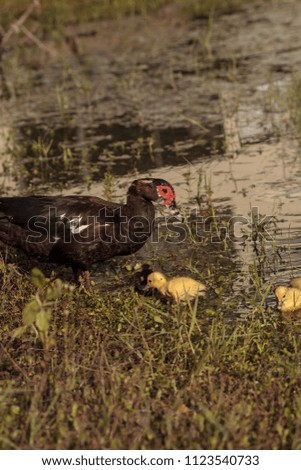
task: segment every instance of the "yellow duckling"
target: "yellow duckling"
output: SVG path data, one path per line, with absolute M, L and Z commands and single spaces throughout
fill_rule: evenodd
M 289 312 L 296 311 L 301 309 L 301 290 L 295 287 L 278 286 L 275 290 L 275 295 L 278 302 L 277 306 L 280 311 L 284 312 Z
M 187 277 L 176 277 L 170 280 L 167 280 L 163 273 L 158 272 L 154 272 L 147 276 L 147 283 L 148 287 L 155 288 L 165 297 L 172 297 L 177 304 L 181 301 L 190 300 L 198 296 L 204 296 L 206 289 L 205 285 L 191 278 Z
M 301 290 L 301 277 L 295 277 L 297 278 L 293 278 L 290 282 L 290 286 L 298 289 Z

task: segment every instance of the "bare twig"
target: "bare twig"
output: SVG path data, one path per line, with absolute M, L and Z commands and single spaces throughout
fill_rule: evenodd
M 21 31 L 33 42 L 41 49 L 53 56 L 55 55 L 54 51 L 49 47 L 45 45 L 42 41 L 31 32 L 23 25 L 20 28 Z
M 24 26 L 25 21 L 27 20 L 34 10 L 41 7 L 40 0 L 33 0 L 24 13 L 15 22 L 11 24 L 7 32 L 3 34 L 2 39 L 2 45 L 5 44 L 12 35 L 12 34 L 20 32 L 20 31 L 42 50 L 53 56 L 55 55 L 54 51 L 49 47 L 44 44 L 41 40 Z
M 18 32 L 23 24 L 28 18 L 36 8 L 40 8 L 40 0 L 33 0 L 32 2 L 18 20 L 11 24 L 11 25 L 7 32 L 4 34 L 3 39 L 3 44 L 8 40 L 13 33 Z
M 0 346 L 3 352 L 7 357 L 12 364 L 23 376 L 27 382 L 32 382 L 26 373 L 18 364 L 12 357 L 8 350 L 1 344 L 0 345 Z

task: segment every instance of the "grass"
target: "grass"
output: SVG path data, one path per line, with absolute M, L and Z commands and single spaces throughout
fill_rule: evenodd
M 99 20 L 107 18 L 115 18 L 122 17 L 126 15 L 147 13 L 155 10 L 170 2 L 170 0 L 153 0 L 151 3 L 146 0 L 102 0 L 98 1 L 92 0 L 85 0 L 85 5 L 83 9 L 83 3 L 79 0 L 66 1 L 54 0 L 40 0 L 40 8 L 36 8 L 31 17 L 40 22 L 44 31 L 56 30 L 60 30 L 64 25 L 74 23 Z M 6 0 L 0 0 L 0 7 L 2 23 L 2 27 L 7 27 L 17 18 L 23 13 L 30 4 L 31 0 L 10 1 Z
M 221 275 L 223 258 L 230 255 L 221 244 L 217 262 L 207 272 L 195 261 L 200 246 L 194 246 L 192 265 L 181 266 L 188 272 L 193 265 L 193 276 L 206 281 L 211 288 L 207 299 L 195 305 L 177 307 L 154 297 L 144 297 L 133 291 L 130 272 L 123 270 L 102 285 L 101 291 L 88 294 L 53 279 L 48 280 L 36 269 L 31 276 L 21 273 L 14 263 L 2 262 L 2 283 L 0 317 L 0 449 L 301 449 L 301 377 L 300 322 L 286 320 L 265 305 L 266 293 L 256 278 L 249 294 L 232 294 L 232 282 L 238 275 L 234 270 Z M 239 313 L 243 301 L 248 303 L 248 314 L 243 320 Z
M 181 12 L 191 17 L 209 17 L 213 12 L 228 13 L 233 11 L 251 0 L 152 0 L 151 2 L 147 0 L 85 0 L 85 7 L 83 8 L 82 0 L 74 0 L 70 1 L 66 0 L 40 0 L 40 8 L 36 8 L 31 16 L 31 20 L 36 23 L 38 22 L 40 26 L 45 33 L 51 33 L 56 32 L 63 33 L 63 28 L 68 24 L 91 21 L 95 21 L 110 18 L 120 18 L 125 16 L 150 13 L 154 12 L 167 5 L 172 4 Z M 0 0 L 0 8 L 1 26 L 6 30 L 17 18 L 21 16 L 31 2 L 31 0 Z
M 288 108 L 293 125 L 294 123 L 296 133 L 299 138 L 301 137 L 301 81 L 299 77 L 293 74 L 291 85 L 288 92 Z
M 266 112 L 276 120 L 273 123 L 275 134 L 289 131 L 295 137 L 300 139 L 301 135 L 301 80 L 299 76 L 296 72 L 293 72 L 285 84 L 279 85 L 271 83 L 269 87 L 269 91 L 267 95 L 266 104 Z M 278 114 L 283 115 L 285 112 L 289 118 L 289 122 L 286 122 L 284 127 L 283 123 L 273 117 Z

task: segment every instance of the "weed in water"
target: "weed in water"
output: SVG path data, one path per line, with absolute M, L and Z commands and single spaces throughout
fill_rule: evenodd
M 115 191 L 114 185 L 115 181 L 114 175 L 109 171 L 111 170 L 107 170 L 104 175 L 103 186 L 103 197 L 107 200 L 111 201 L 114 197 Z
M 301 81 L 297 76 L 293 76 L 292 84 L 288 92 L 288 103 L 289 111 L 291 118 L 296 130 L 298 137 L 301 137 Z

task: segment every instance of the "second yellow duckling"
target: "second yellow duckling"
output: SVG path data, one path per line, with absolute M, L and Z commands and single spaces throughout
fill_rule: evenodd
M 152 288 L 156 288 L 163 296 L 168 297 L 172 297 L 177 304 L 181 301 L 190 300 L 198 296 L 204 296 L 206 289 L 205 285 L 191 278 L 187 277 L 176 277 L 172 279 L 168 280 L 162 273 L 158 272 L 152 272 L 147 278 L 147 285 Z
M 301 290 L 295 287 L 278 286 L 275 290 L 275 295 L 278 302 L 277 306 L 280 311 L 284 312 L 289 312 L 296 311 L 301 309 Z

